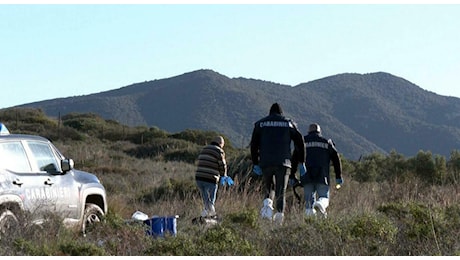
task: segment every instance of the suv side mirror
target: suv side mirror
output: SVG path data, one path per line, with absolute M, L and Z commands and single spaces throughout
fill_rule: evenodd
M 58 170 L 55 164 L 53 163 L 51 163 L 43 167 L 43 170 L 47 172 L 48 173 L 53 174 L 57 174 L 58 172 Z
M 74 163 L 73 159 L 64 159 L 62 160 L 61 161 L 61 168 L 64 173 L 69 171 L 73 169 L 74 167 Z

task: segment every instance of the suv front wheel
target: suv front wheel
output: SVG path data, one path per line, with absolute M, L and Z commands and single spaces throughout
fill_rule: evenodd
M 85 210 L 83 218 L 82 229 L 83 234 L 85 235 L 89 232 L 90 232 L 93 226 L 98 223 L 103 221 L 105 216 L 105 215 L 103 211 L 98 205 L 90 203 L 86 203 L 88 204 L 85 204 Z
M 8 209 L 3 209 L 1 210 L 0 211 L 0 239 L 6 234 L 13 230 L 14 230 L 19 226 L 19 222 L 18 219 L 14 213 Z

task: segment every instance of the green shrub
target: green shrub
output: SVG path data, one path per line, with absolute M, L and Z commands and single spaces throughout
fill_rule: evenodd
M 259 225 L 259 215 L 258 210 L 252 209 L 245 209 L 240 212 L 231 213 L 227 215 L 226 216 L 224 221 L 229 222 L 228 225 L 231 225 L 231 223 L 240 225 L 243 229 L 249 228 L 254 229 L 258 229 Z
M 105 251 L 96 245 L 89 243 L 83 243 L 79 244 L 72 241 L 70 242 L 65 242 L 59 245 L 59 249 L 62 253 L 63 255 L 76 256 L 101 256 L 106 255 Z
M 150 143 L 127 149 L 124 151 L 129 155 L 138 158 L 166 159 L 173 159 L 177 161 L 182 161 L 193 162 L 197 157 L 200 149 L 197 145 L 184 140 L 180 140 L 165 138 L 154 138 Z
M 140 200 L 146 203 L 154 203 L 160 200 L 164 200 L 181 199 L 181 200 L 195 196 L 199 194 L 199 192 L 194 179 L 184 180 L 178 180 L 170 178 L 164 182 L 161 186 L 154 188 L 153 191 L 141 196 Z
M 346 235 L 344 235 L 347 239 L 346 243 L 351 248 L 358 247 L 360 254 L 371 255 L 389 255 L 395 245 L 398 229 L 396 225 L 386 217 L 378 214 L 364 213 L 350 219 L 346 226 Z M 353 254 L 353 252 L 347 252 L 347 254 Z
M 382 212 L 391 218 L 396 222 L 400 230 L 398 248 L 397 252 L 401 254 L 434 255 L 440 255 L 442 251 L 441 245 L 439 242 L 440 239 L 447 231 L 443 217 L 442 210 L 438 208 L 431 208 L 423 204 L 412 202 L 407 203 L 390 203 L 379 207 L 378 210 Z
M 217 226 L 207 229 L 203 235 L 198 237 L 197 243 L 202 252 L 201 255 L 218 255 L 222 256 L 229 255 L 252 255 L 256 254 L 253 247 L 252 243 L 239 234 L 241 233 L 235 230 L 224 225 L 217 225 Z

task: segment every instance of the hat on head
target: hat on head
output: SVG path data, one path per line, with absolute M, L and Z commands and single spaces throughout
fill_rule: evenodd
M 222 136 L 218 136 L 214 138 L 213 141 L 214 142 L 218 144 L 221 148 L 224 147 L 225 142 L 223 137 Z
M 283 113 L 281 107 L 278 103 L 274 103 L 274 105 L 273 103 L 270 109 L 270 114 L 275 114 L 273 113 L 281 114 Z
M 311 132 L 315 132 L 320 133 L 321 131 L 320 125 L 316 123 L 313 123 L 309 125 L 309 127 L 308 132 L 310 133 Z

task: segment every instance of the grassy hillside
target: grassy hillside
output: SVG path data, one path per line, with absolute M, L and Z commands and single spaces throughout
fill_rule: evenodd
M 217 212 L 224 219 L 221 224 L 211 227 L 192 224 L 192 220 L 201 213 L 201 201 L 194 180 L 195 160 L 201 147 L 218 133 L 191 129 L 172 134 L 157 128 L 129 127 L 93 114 L 64 114 L 60 120 L 46 117 L 40 110 L 28 109 L 0 110 L 0 120 L 14 133 L 28 133 L 39 134 L 52 140 L 65 155 L 74 159 L 76 168 L 92 172 L 100 178 L 107 190 L 109 209 L 106 222 L 99 225 L 86 237 L 63 227 L 59 219 L 51 215 L 49 221 L 38 227 L 25 223 L 22 229 L 0 240 L 0 255 L 84 255 L 129 256 L 170 255 L 188 256 L 211 255 L 322 255 L 331 256 L 376 255 L 383 256 L 460 255 L 460 212 L 458 183 L 460 185 L 460 152 L 454 150 L 448 159 L 423 150 L 413 157 L 407 158 L 394 151 L 387 155 L 376 153 L 363 157 L 358 161 L 343 160 L 345 185 L 339 190 L 331 190 L 331 200 L 327 219 L 304 219 L 303 202 L 300 206 L 293 195 L 292 188 L 288 188 L 287 210 L 284 225 L 276 226 L 258 217 L 263 195 L 259 178 L 250 175 L 251 164 L 248 150 L 236 148 L 227 140 L 225 148 L 229 165 L 229 175 L 235 179 L 235 187 L 220 187 L 217 200 Z M 177 221 L 177 235 L 156 239 L 145 235 L 145 226 L 128 221 L 135 211 L 162 216 L 180 215 Z

